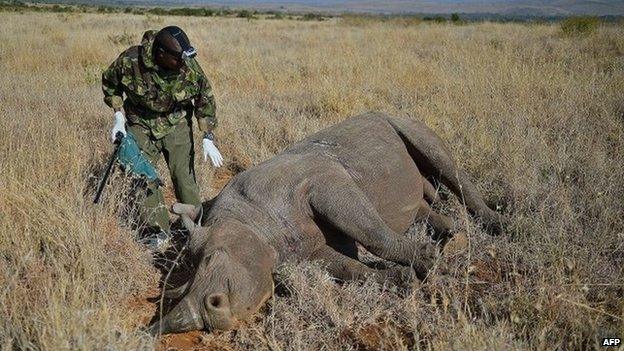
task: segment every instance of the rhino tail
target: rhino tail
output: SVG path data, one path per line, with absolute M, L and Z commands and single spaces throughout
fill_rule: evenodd
M 487 206 L 477 188 L 470 180 L 467 174 L 459 169 L 451 156 L 445 143 L 427 126 L 423 123 L 412 119 L 395 117 L 390 117 L 386 119 L 403 141 L 410 155 L 423 175 L 433 178 L 446 186 L 457 196 L 463 200 L 469 212 L 481 219 L 488 230 L 494 234 L 499 234 L 506 219 Z

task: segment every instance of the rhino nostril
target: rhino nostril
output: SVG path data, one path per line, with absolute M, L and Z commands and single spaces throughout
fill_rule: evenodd
M 212 296 L 210 299 L 210 303 L 212 307 L 218 308 L 220 307 L 222 302 L 220 297 L 218 296 Z
M 208 302 L 209 306 L 215 309 L 219 309 L 225 306 L 226 305 L 225 296 L 222 294 L 213 294 L 208 297 Z

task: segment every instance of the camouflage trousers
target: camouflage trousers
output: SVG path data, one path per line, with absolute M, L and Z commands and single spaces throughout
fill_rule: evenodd
M 139 147 L 150 162 L 155 166 L 161 155 L 163 155 L 167 164 L 174 187 L 176 197 L 178 201 L 198 206 L 201 204 L 198 186 L 196 180 L 194 168 L 194 157 L 193 136 L 190 120 L 186 119 L 181 121 L 170 133 L 160 139 L 155 139 L 147 128 L 138 124 L 129 125 L 128 130 L 134 135 Z M 151 229 L 170 230 L 168 209 L 165 203 L 163 192 L 160 188 L 150 182 L 146 188 L 146 194 L 140 209 L 141 222 Z

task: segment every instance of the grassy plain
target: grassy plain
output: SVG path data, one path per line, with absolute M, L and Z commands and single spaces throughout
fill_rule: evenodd
M 203 196 L 210 199 L 232 174 L 263 161 L 304 136 L 362 111 L 377 110 L 424 120 L 447 141 L 459 164 L 470 174 L 491 203 L 500 205 L 513 221 L 508 233 L 495 239 L 484 234 L 455 200 L 440 210 L 453 214 L 470 235 L 468 248 L 447 259 L 451 276 L 432 273 L 432 279 L 411 295 L 399 298 L 392 289 L 369 282 L 337 285 L 318 267 L 305 264 L 279 268 L 284 285 L 265 312 L 237 331 L 211 334 L 193 333 L 185 336 L 186 346 L 200 348 L 280 350 L 469 349 L 596 349 L 602 337 L 624 336 L 624 27 L 610 24 L 586 35 L 564 35 L 558 25 L 493 24 L 489 23 L 462 25 L 333 20 L 321 22 L 84 14 L 1 13 L 0 18 L 0 316 L 0 349 L 84 350 L 109 349 L 147 349 L 185 344 L 173 337 L 164 337 L 159 344 L 140 330 L 154 309 L 144 298 L 157 295 L 158 274 L 118 213 L 127 204 L 122 190 L 108 188 L 105 204 L 93 207 L 94 175 L 99 175 L 111 148 L 108 139 L 113 113 L 101 102 L 100 73 L 126 46 L 139 42 L 143 30 L 175 23 L 186 29 L 199 52 L 199 60 L 215 87 L 220 125 L 216 134 L 228 166 L 216 172 L 204 162 L 196 165 Z M 423 236 L 424 227 L 416 226 L 413 231 Z

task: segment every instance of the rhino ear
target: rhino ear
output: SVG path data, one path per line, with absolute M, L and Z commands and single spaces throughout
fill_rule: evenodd
M 180 215 L 185 214 L 193 218 L 194 220 L 194 218 L 201 209 L 201 206 L 195 206 L 190 204 L 180 203 L 176 203 L 172 205 L 171 211 L 174 213 Z
M 175 203 L 171 209 L 172 212 L 181 216 L 184 225 L 186 229 L 192 232 L 199 229 L 200 225 L 197 223 L 201 223 L 201 219 L 203 212 L 202 206 L 196 206 L 189 204 L 179 203 Z
M 189 287 L 190 283 L 190 281 L 186 282 L 180 286 L 175 288 L 164 290 L 163 295 L 165 297 L 169 299 L 177 299 L 181 297 L 185 294 Z

